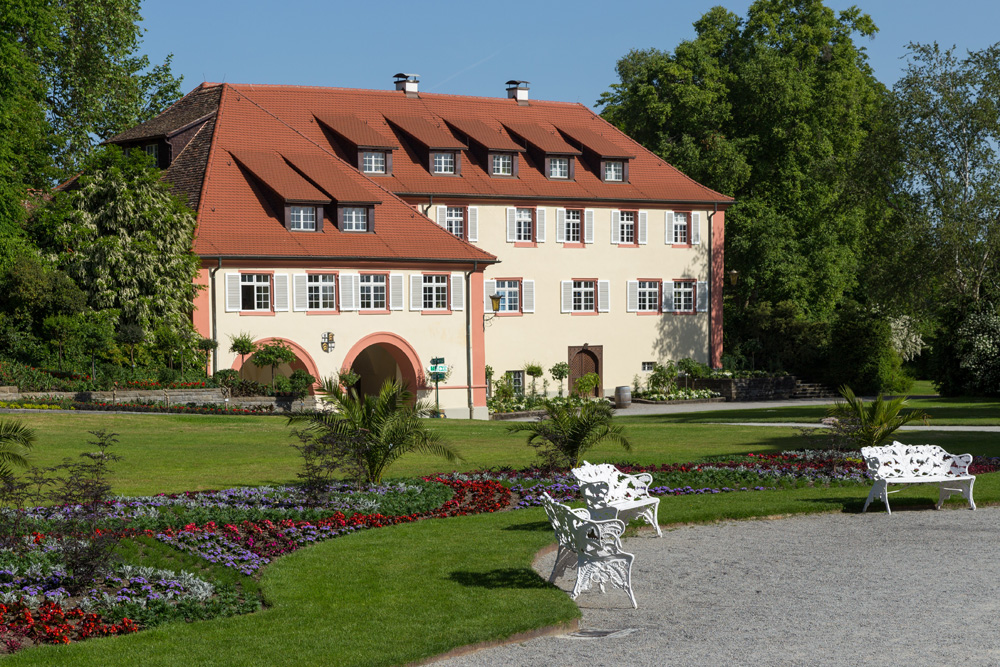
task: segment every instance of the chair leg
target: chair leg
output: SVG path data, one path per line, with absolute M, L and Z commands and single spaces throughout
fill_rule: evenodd
M 863 508 L 862 513 L 866 512 L 872 501 L 877 497 L 883 499 L 888 511 L 888 506 L 887 497 L 883 497 L 883 491 L 885 488 L 886 484 L 884 480 L 876 480 L 871 489 Z

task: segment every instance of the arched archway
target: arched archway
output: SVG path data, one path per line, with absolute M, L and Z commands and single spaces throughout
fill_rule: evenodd
M 405 339 L 396 334 L 388 332 L 379 332 L 366 336 L 353 345 L 345 357 L 343 366 L 352 369 L 362 377 L 357 388 L 360 394 L 372 394 L 377 392 L 386 379 L 396 379 L 404 383 L 412 394 L 417 395 L 423 375 L 421 362 L 415 350 Z
M 254 341 L 258 346 L 280 341 L 292 349 L 297 358 L 290 364 L 283 364 L 278 367 L 277 373 L 288 376 L 296 370 L 304 370 L 314 377 L 318 383 L 321 379 L 317 364 L 308 352 L 300 345 L 289 339 L 277 337 L 269 337 Z M 232 365 L 232 369 L 240 372 L 242 377 L 265 384 L 271 384 L 271 367 L 258 367 L 249 361 L 251 357 L 247 357 L 245 368 L 244 360 L 237 356 Z
M 598 397 L 603 396 L 603 345 L 586 345 L 580 346 L 570 346 L 568 352 L 570 369 L 569 380 L 569 390 L 571 391 L 577 379 L 581 378 L 588 373 L 595 373 L 600 377 L 600 381 L 591 394 Z

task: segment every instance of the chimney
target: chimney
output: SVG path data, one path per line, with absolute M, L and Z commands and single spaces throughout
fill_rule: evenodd
M 529 106 L 528 81 L 510 80 L 506 82 L 507 88 L 508 99 L 516 99 L 519 106 Z
M 394 75 L 395 90 L 399 91 L 403 91 L 408 98 L 415 98 L 419 97 L 418 92 L 419 74 L 405 73 L 398 73 Z

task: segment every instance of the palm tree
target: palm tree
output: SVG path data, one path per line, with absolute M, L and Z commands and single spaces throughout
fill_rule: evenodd
M 631 444 L 624 432 L 624 426 L 611 424 L 613 409 L 606 401 L 585 402 L 579 410 L 562 402 L 545 401 L 546 417 L 539 421 L 514 423 L 507 426 L 509 433 L 528 432 L 528 444 L 539 449 L 539 454 L 550 467 L 578 467 L 586 451 L 606 440 L 619 445 L 626 451 L 631 451 Z
M 845 401 L 839 401 L 828 410 L 829 415 L 848 422 L 847 429 L 847 437 L 857 448 L 878 446 L 892 435 L 899 428 L 909 422 L 928 417 L 922 410 L 914 410 L 907 413 L 901 413 L 902 408 L 907 407 L 907 397 L 903 396 L 886 401 L 881 394 L 868 405 L 861 398 L 856 396 L 851 388 L 844 384 L 839 390 Z
M 28 467 L 27 452 L 32 446 L 36 437 L 34 430 L 26 426 L 22 422 L 15 420 L 0 420 L 0 477 L 8 477 L 11 473 L 11 466 Z
M 413 402 L 413 397 L 404 384 L 387 379 L 376 396 L 361 395 L 353 388 L 344 391 L 337 380 L 331 377 L 324 380 L 322 391 L 324 400 L 332 404 L 332 410 L 289 417 L 289 423 L 306 423 L 306 432 L 311 431 L 315 439 L 336 435 L 350 450 L 348 457 L 369 484 L 380 484 L 387 469 L 402 456 L 413 451 L 437 454 L 451 462 L 461 461 L 461 456 L 442 441 L 439 434 L 429 431 L 421 418 L 430 415 L 432 409 L 426 402 Z

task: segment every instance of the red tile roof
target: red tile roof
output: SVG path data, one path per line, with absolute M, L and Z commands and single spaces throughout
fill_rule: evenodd
M 576 155 L 582 154 L 578 149 L 568 143 L 547 124 L 543 125 L 509 121 L 504 123 L 505 127 L 544 153 Z
M 625 148 L 584 126 L 562 125 L 557 127 L 562 134 L 571 138 L 599 156 L 605 158 L 633 159 L 636 157 L 634 148 Z
M 363 147 L 393 149 L 399 148 L 399 142 L 394 139 L 389 139 L 373 129 L 365 123 L 353 116 L 317 113 L 316 118 L 330 129 L 358 147 Z
M 300 202 L 328 203 L 332 200 L 327 194 L 319 190 L 296 171 L 289 166 L 281 156 L 275 153 L 252 151 L 244 151 L 234 152 L 230 151 L 233 157 L 278 195 L 287 202 L 293 201 Z
M 435 124 L 424 117 L 398 114 L 385 117 L 390 124 L 399 128 L 429 149 L 459 150 L 466 148 L 465 144 L 454 137 L 447 129 Z
M 447 124 L 456 129 L 484 147 L 491 150 L 524 152 L 524 147 L 514 141 L 500 129 L 492 128 L 482 121 L 475 118 L 452 117 L 443 119 Z

